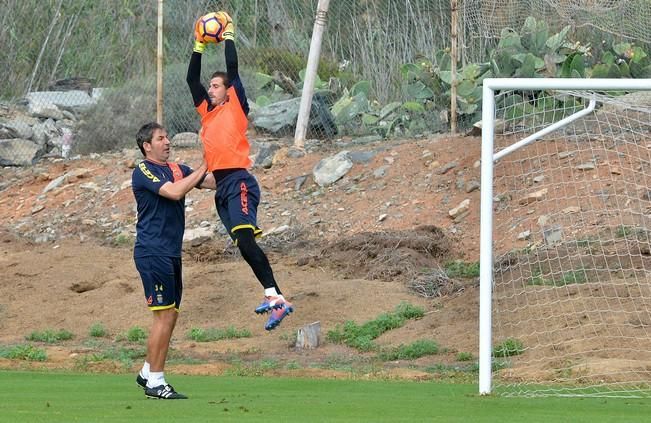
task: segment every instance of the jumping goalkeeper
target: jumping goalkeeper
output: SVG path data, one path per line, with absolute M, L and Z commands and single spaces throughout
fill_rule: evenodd
M 224 28 L 217 42 L 223 42 L 225 49 L 226 72 L 214 72 L 207 91 L 200 81 L 201 59 L 207 43 L 199 31 L 199 19 L 195 27 L 195 42 L 187 73 L 187 80 L 195 107 L 201 118 L 201 128 L 199 136 L 204 148 L 205 159 L 208 169 L 214 176 L 216 183 L 215 205 L 220 219 L 264 289 L 264 300 L 254 311 L 259 314 L 271 312 L 264 329 L 271 330 L 278 326 L 284 318 L 293 311 L 293 306 L 283 296 L 276 282 L 268 258 L 256 242 L 256 237 L 262 233 L 257 224 L 257 209 L 260 199 L 260 189 L 256 180 L 248 170 L 253 165 L 249 157 L 250 147 L 246 134 L 249 108 L 244 89 L 238 73 L 238 61 L 234 38 L 234 24 L 226 12 L 218 12 L 219 20 L 223 23 Z

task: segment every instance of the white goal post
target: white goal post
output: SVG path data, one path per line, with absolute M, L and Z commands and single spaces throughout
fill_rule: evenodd
M 651 397 L 651 79 L 488 79 L 483 80 L 481 171 L 479 393 L 536 396 L 614 396 Z

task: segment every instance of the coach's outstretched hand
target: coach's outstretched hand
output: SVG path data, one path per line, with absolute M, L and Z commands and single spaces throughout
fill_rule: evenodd
M 226 40 L 230 40 L 234 41 L 235 32 L 234 25 L 232 19 L 229 14 L 223 11 L 217 12 L 220 22 L 226 22 L 223 29 L 221 33 L 221 41 Z

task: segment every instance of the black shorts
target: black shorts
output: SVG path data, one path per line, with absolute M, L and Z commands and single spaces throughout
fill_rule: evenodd
M 217 190 L 215 194 L 215 203 L 217 212 L 223 224 L 227 230 L 230 236 L 234 239 L 234 233 L 240 229 L 252 229 L 256 236 L 261 234 L 262 230 L 257 227 L 257 209 L 260 199 L 260 191 L 259 186 L 254 176 L 245 170 L 239 170 L 230 174 L 217 183 Z
M 182 295 L 182 264 L 180 257 L 152 256 L 134 258 L 136 268 L 141 276 L 146 302 L 151 311 L 175 308 L 179 311 Z

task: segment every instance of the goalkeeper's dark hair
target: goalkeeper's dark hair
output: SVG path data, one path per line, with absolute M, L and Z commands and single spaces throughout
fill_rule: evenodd
M 227 73 L 222 71 L 217 71 L 212 74 L 211 79 L 218 77 L 222 79 L 224 85 L 227 89 L 231 87 L 231 82 L 229 78 Z
M 143 145 L 146 142 L 151 142 L 153 137 L 154 131 L 158 129 L 159 130 L 164 130 L 163 126 L 156 122 L 150 122 L 143 125 L 138 131 L 136 137 L 137 144 L 144 157 L 146 156 L 145 151 Z

